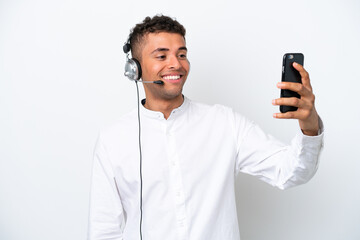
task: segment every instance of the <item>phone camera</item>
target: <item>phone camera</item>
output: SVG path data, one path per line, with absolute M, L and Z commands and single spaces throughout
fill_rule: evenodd
M 289 59 L 293 59 L 295 57 L 291 54 L 289 55 L 288 56 Z

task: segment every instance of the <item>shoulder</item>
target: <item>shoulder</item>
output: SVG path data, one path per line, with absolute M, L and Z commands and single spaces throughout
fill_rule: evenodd
M 190 110 L 192 116 L 197 116 L 201 122 L 205 122 L 209 123 L 213 126 L 215 125 L 219 128 L 231 128 L 235 132 L 244 131 L 253 127 L 255 123 L 244 116 L 230 107 L 220 104 L 215 104 L 211 105 L 197 102 L 192 100 L 190 106 L 191 104 Z
M 190 107 L 191 114 L 197 115 L 210 116 L 217 118 L 226 119 L 232 121 L 246 121 L 246 118 L 242 115 L 234 110 L 233 108 L 220 104 L 215 104 L 209 105 L 211 104 L 206 104 L 194 101 L 192 101 L 191 100 Z

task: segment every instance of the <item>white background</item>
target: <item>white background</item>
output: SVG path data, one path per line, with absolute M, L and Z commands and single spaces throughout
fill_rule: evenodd
M 0 240 L 77 240 L 86 238 L 89 194 L 93 147 L 100 127 L 113 121 L 136 106 L 136 92 L 134 84 L 123 77 L 125 58 L 122 48 L 131 28 L 145 17 L 161 13 L 174 17 L 186 26 L 191 72 L 183 93 L 191 99 L 211 104 L 218 103 L 227 105 L 258 123 L 267 132 L 285 141 L 290 141 L 297 129 L 297 121 L 272 119 L 272 113 L 279 109 L 271 105 L 271 100 L 280 96 L 275 84 L 280 81 L 282 56 L 286 52 L 302 52 L 305 56 L 305 67 L 309 71 L 316 98 L 316 106 L 324 122 L 326 130 L 325 144 L 318 173 L 308 184 L 284 191 L 278 190 L 250 176 L 240 175 L 237 184 L 239 226 L 243 240 L 314 240 L 360 239 L 360 195 L 359 178 L 360 160 L 358 152 L 360 128 L 359 92 L 360 70 L 360 2 L 355 0 L 329 1 L 268 1 L 264 0 L 248 1 L 154 1 L 76 0 L 55 1 L 37 0 L 30 1 L 12 0 L 0 0 Z

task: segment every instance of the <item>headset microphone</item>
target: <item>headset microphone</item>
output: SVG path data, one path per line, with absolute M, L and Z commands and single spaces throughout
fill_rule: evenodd
M 160 85 L 163 85 L 165 83 L 161 80 L 157 80 L 155 81 L 141 81 L 139 82 L 146 83 L 152 83 Z

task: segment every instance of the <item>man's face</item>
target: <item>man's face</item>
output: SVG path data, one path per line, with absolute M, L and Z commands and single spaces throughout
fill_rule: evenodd
M 189 63 L 187 57 L 187 51 L 184 38 L 180 34 L 174 33 L 159 32 L 161 33 L 149 33 L 144 38 L 144 45 L 142 51 L 141 59 L 140 63 L 142 68 L 142 79 L 145 81 L 152 81 L 161 80 L 165 83 L 163 85 L 153 84 L 144 84 L 145 93 L 147 98 L 162 100 L 173 100 L 181 97 L 183 86 L 189 72 Z

